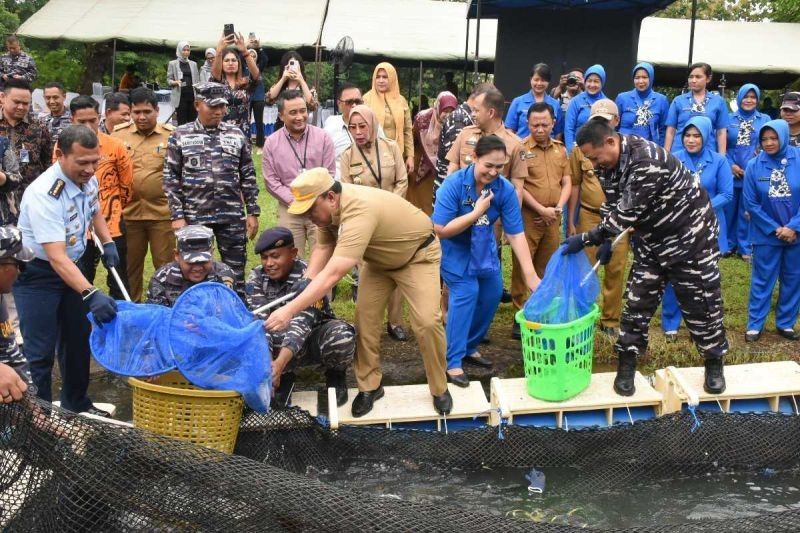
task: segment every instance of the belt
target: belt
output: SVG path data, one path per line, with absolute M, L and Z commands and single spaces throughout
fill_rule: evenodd
M 435 240 L 435 234 L 431 233 L 420 245 L 415 251 L 415 254 L 428 246 Z
M 587 206 L 581 203 L 580 208 L 592 213 L 600 215 L 599 214 L 601 213 L 599 209 L 592 208 Z

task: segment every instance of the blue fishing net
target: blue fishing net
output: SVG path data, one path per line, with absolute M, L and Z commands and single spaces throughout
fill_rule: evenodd
M 141 304 L 119 301 L 116 318 L 108 324 L 98 325 L 90 312 L 89 317 L 94 325 L 90 338 L 90 347 L 95 358 L 102 366 L 119 375 L 135 377 L 144 377 L 162 374 L 176 368 L 168 342 L 166 326 L 170 312 L 169 308 L 159 305 Z
M 527 321 L 549 324 L 561 324 L 573 321 L 589 313 L 599 294 L 600 287 L 598 278 L 591 266 L 584 252 L 566 255 L 561 254 L 566 245 L 562 245 L 549 260 L 544 276 L 538 288 L 527 301 L 524 308 L 524 314 Z
M 268 341 L 261 321 L 256 320 L 233 290 L 221 284 L 208 282 L 195 285 L 180 295 L 174 305 L 169 319 L 168 334 L 171 350 L 178 368 L 184 376 L 196 386 L 207 389 L 224 390 L 235 390 L 241 394 L 249 407 L 262 413 L 268 410 L 272 391 L 271 376 L 271 356 Z
M 118 313 L 115 319 L 100 327 L 90 313 L 89 318 L 94 325 L 90 338 L 90 344 L 95 358 L 106 368 L 120 375 L 138 377 L 158 375 L 176 368 L 195 386 L 205 389 L 238 391 L 250 408 L 260 412 L 268 411 L 271 395 L 271 357 L 269 345 L 262 323 L 251 314 L 234 291 L 221 284 L 208 282 L 195 285 L 182 294 L 171 309 L 164 306 L 118 302 Z

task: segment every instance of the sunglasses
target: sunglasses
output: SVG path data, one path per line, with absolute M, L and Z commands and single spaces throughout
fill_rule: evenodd
M 360 105 L 364 103 L 363 99 L 357 98 L 355 99 L 339 100 L 340 102 L 349 106 L 358 105 Z

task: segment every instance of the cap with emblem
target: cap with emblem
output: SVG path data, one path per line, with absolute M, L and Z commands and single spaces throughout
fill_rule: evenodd
M 590 118 L 601 117 L 611 121 L 619 116 L 618 108 L 614 101 L 605 98 L 597 101 L 591 106 L 590 114 Z
M 284 227 L 277 226 L 272 228 L 266 229 L 259 238 L 255 246 L 255 253 L 260 254 L 265 251 L 285 247 L 294 247 L 294 240 L 293 235 L 290 230 Z
M 205 82 L 194 85 L 195 95 L 195 99 L 203 101 L 210 106 L 227 105 L 228 101 L 226 98 L 226 94 L 227 90 L 225 86 L 219 83 L 213 82 Z
M 294 197 L 294 201 L 288 208 L 289 213 L 297 215 L 305 214 L 311 208 L 317 197 L 327 192 L 334 185 L 335 181 L 326 168 L 320 167 L 316 167 L 305 171 L 298 175 L 292 183 L 291 190 Z
M 800 92 L 789 92 L 784 95 L 780 108 L 781 109 L 791 111 L 796 111 L 800 110 Z
M 213 230 L 201 225 L 189 225 L 178 229 L 175 233 L 176 235 L 178 252 L 184 261 L 191 263 L 207 262 L 212 260 L 213 234 Z
M 33 251 L 29 248 L 23 245 L 22 236 L 20 230 L 13 226 L 0 226 L 0 259 L 13 258 L 25 262 L 31 261 L 34 257 Z

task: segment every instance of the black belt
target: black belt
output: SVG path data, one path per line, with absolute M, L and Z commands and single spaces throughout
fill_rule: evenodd
M 415 254 L 428 246 L 435 240 L 435 234 L 432 233 L 423 241 L 417 249 L 416 248 Z
M 599 214 L 601 213 L 600 209 L 596 209 L 588 207 L 581 203 L 580 208 L 592 213 L 600 215 Z

